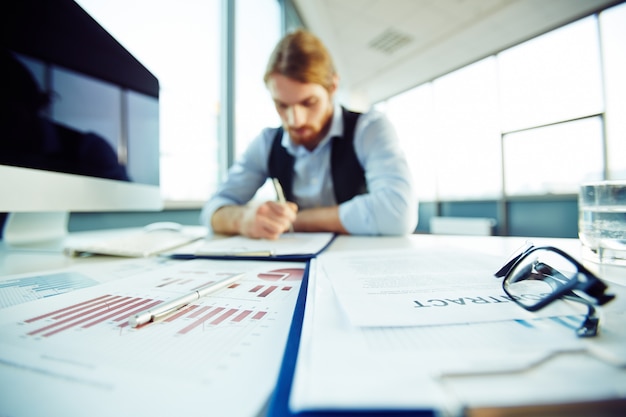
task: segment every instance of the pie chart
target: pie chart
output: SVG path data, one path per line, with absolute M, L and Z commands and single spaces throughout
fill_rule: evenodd
M 285 268 L 281 269 L 275 269 L 267 272 L 259 273 L 258 278 L 269 281 L 301 281 L 303 276 L 304 270 L 303 268 Z

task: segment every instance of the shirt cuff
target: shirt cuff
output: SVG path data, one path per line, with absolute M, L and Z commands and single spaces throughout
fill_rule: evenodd
M 209 236 L 214 234 L 211 224 L 211 219 L 214 213 L 220 208 L 227 205 L 237 204 L 231 200 L 224 198 L 218 197 L 214 197 L 208 201 L 202 209 L 200 217 L 200 221 L 202 225 L 207 227 Z

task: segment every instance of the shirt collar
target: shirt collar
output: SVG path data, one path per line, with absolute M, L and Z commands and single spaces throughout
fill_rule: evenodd
M 343 114 L 341 106 L 336 103 L 333 106 L 333 114 L 330 128 L 327 134 L 320 142 L 313 152 L 316 152 L 325 147 L 330 141 L 331 137 L 342 137 L 343 133 Z M 311 153 L 304 147 L 300 145 L 294 145 L 290 138 L 288 133 L 284 130 L 281 142 L 283 147 L 285 147 L 290 154 L 296 156 L 300 154 L 306 154 Z

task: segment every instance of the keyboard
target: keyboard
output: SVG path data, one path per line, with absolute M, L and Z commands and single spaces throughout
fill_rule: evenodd
M 66 253 L 72 256 L 79 256 L 85 254 L 96 254 L 126 257 L 150 257 L 188 244 L 205 237 L 205 234 L 194 233 L 181 231 L 167 230 L 155 230 L 153 231 L 145 231 L 133 232 L 123 236 L 112 238 L 107 238 L 101 241 L 80 245 L 72 246 L 65 249 Z

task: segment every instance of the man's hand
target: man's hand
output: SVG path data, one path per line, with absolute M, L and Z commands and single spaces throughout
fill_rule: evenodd
M 281 234 L 290 229 L 296 218 L 298 208 L 296 204 L 291 202 L 282 203 L 271 201 L 267 201 L 259 205 L 253 206 L 246 206 L 242 212 L 239 224 L 239 234 L 253 238 L 274 239 L 278 239 Z

